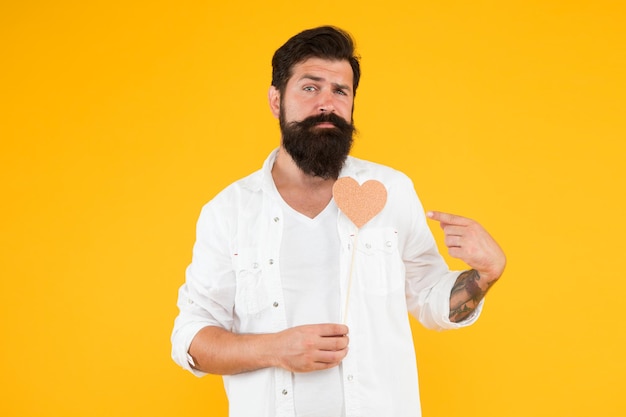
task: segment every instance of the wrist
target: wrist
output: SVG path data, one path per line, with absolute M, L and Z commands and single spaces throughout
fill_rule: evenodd
M 478 275 L 479 279 L 478 278 L 477 283 L 483 291 L 488 290 L 501 276 L 503 271 L 495 271 L 479 270 L 475 270 Z

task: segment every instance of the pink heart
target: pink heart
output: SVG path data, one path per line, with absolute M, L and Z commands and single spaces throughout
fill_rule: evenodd
M 333 195 L 335 202 L 342 212 L 359 228 L 361 227 L 374 217 L 384 208 L 387 198 L 387 192 L 385 186 L 380 182 L 376 180 L 369 180 L 360 185 L 352 177 L 342 177 L 337 180 L 333 187 Z

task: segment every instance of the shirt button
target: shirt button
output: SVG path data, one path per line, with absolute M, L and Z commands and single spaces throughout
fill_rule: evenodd
M 188 303 L 190 304 L 194 304 L 194 301 L 192 299 L 188 299 Z
M 354 378 L 353 375 L 348 375 L 347 378 L 347 380 L 351 382 L 351 380 L 352 382 Z
M 371 249 L 371 244 L 370 243 L 366 243 L 365 246 L 367 249 Z
M 275 308 L 279 306 L 279 303 L 275 301 L 273 304 L 273 308 L 274 306 Z
M 254 269 L 258 269 L 259 265 L 259 264 L 255 262 L 256 263 L 252 263 L 254 264 L 252 265 Z
M 274 219 L 274 222 L 279 222 L 280 218 L 279 220 L 279 217 L 274 217 L 273 221 Z
M 287 395 L 288 393 L 289 392 L 285 389 L 283 389 L 282 392 L 283 395 Z
M 390 241 L 388 241 L 384 244 L 388 247 L 391 247 L 392 246 L 392 242 Z
M 274 260 L 273 259 L 269 259 L 269 264 L 272 265 L 274 264 Z

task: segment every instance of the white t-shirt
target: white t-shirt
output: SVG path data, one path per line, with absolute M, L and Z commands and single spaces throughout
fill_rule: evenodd
M 294 210 L 284 202 L 284 227 L 280 253 L 280 268 L 288 327 L 293 327 L 306 324 L 333 323 L 340 323 L 340 269 L 339 265 L 340 241 L 337 230 L 337 207 L 333 201 L 319 214 L 312 219 Z M 344 415 L 343 393 L 341 365 L 327 370 L 292 374 L 293 381 L 295 410 L 298 417 L 323 417 Z

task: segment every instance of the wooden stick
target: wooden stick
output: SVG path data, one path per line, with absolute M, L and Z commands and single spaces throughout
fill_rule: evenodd
M 357 250 L 358 236 L 358 228 L 357 230 L 352 249 L 352 253 L 351 262 L 349 270 L 349 275 L 347 287 L 346 291 L 346 295 L 344 311 L 343 316 L 343 325 L 347 324 L 348 309 L 349 305 L 351 289 L 353 278 L 353 271 L 355 256 Z

